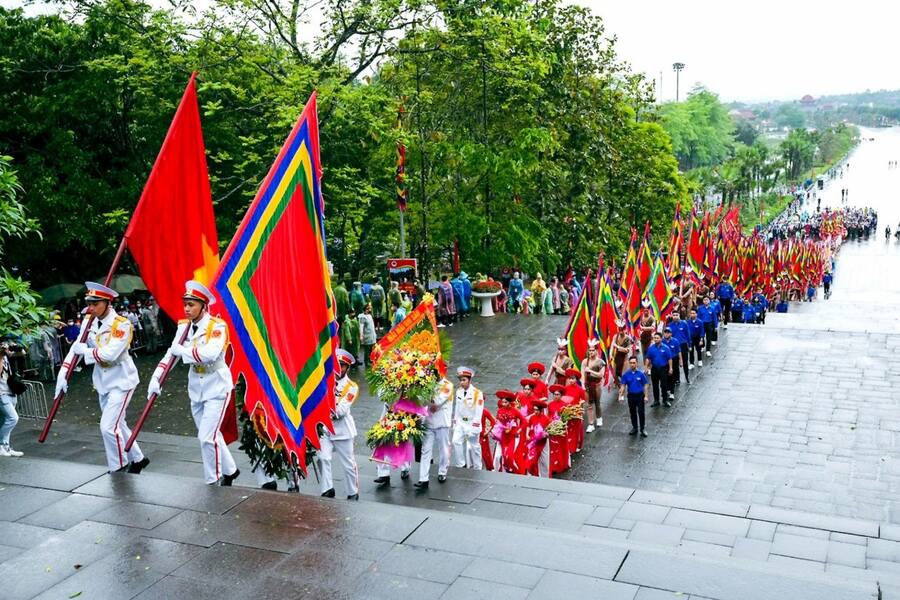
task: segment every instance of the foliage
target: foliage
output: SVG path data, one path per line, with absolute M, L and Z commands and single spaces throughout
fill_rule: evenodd
M 0 268 L 0 335 L 11 334 L 17 336 L 26 334 L 49 321 L 50 314 L 38 305 L 39 297 L 31 288 L 28 282 L 11 274 L 6 268 Z M 11 159 L 7 156 L 0 156 L 0 257 L 3 256 L 4 245 L 8 238 L 22 238 L 35 230 L 36 223 L 27 216 L 23 205 L 18 201 L 17 196 L 21 190 L 16 172 L 11 167 Z
M 586 9 L 556 0 L 495 0 L 488 2 L 401 2 L 397 0 L 215 0 L 205 14 L 188 3 L 171 3 L 164 10 L 139 0 L 72 0 L 64 14 L 25 15 L 21 10 L 0 10 L 0 137 L 16 160 L 25 189 L 24 200 L 48 243 L 7 250 L 12 265 L 41 284 L 92 276 L 112 257 L 127 216 L 134 208 L 191 70 L 199 71 L 198 88 L 220 243 L 226 244 L 309 93 L 318 89 L 328 255 L 338 273 L 381 272 L 385 256 L 399 252 L 394 180 L 397 141 L 407 145 L 407 239 L 425 274 L 449 269 L 452 246 L 458 242 L 465 270 L 488 272 L 504 265 L 545 272 L 593 264 L 599 251 L 620 252 L 629 228 L 650 219 L 656 232 L 666 232 L 675 204 L 686 192 L 666 135 L 657 123 L 650 86 L 618 58 L 601 20 Z M 319 37 L 305 41 L 298 32 L 316 10 L 325 18 Z M 697 148 L 694 160 L 715 161 L 722 147 Z M 708 127 L 726 130 L 714 110 Z M 399 104 L 406 108 L 401 129 L 396 128 Z M 712 96 L 698 92 L 691 107 Z
M 672 140 L 672 146 L 682 169 L 687 170 L 699 167 L 711 167 L 722 163 L 729 155 L 733 146 L 734 124 L 725 105 L 720 102 L 716 94 L 699 86 L 693 90 L 685 101 L 680 103 L 668 103 L 661 108 L 661 122 Z

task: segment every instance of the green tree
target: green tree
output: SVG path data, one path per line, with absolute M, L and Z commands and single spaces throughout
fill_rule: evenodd
M 5 267 L 0 272 L 0 335 L 23 335 L 47 322 L 49 314 L 38 306 L 38 296 L 32 291 L 28 282 L 11 274 Z M 31 233 L 36 233 L 36 223 L 27 217 L 23 205 L 16 199 L 21 190 L 16 172 L 11 168 L 11 158 L 7 156 L 0 156 L 0 257 L 2 257 L 5 244 L 12 238 L 20 239 Z
M 733 145 L 734 124 L 725 105 L 720 102 L 717 95 L 701 86 L 692 91 L 683 103 L 668 103 L 661 108 L 661 123 L 672 139 L 672 146 L 682 169 L 687 170 L 699 167 L 707 167 L 719 164 L 730 155 Z

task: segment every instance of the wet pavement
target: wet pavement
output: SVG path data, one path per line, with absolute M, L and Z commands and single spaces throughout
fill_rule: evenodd
M 141 443 L 154 463 L 140 478 L 103 474 L 95 398 L 90 397 L 87 371 L 77 376 L 52 438 L 42 447 L 33 442 L 40 424 L 22 420 L 12 444 L 26 452 L 26 461 L 0 460 L 0 579 L 15 582 L 0 592 L 0 598 L 126 597 L 159 598 L 258 595 L 361 597 L 578 597 L 647 598 L 870 597 L 873 580 L 894 594 L 900 584 L 900 362 L 900 245 L 879 236 L 845 244 L 839 256 L 832 298 L 793 306 L 787 315 L 770 315 L 764 326 L 731 325 L 688 389 L 683 383 L 673 408 L 648 409 L 649 439 L 630 439 L 627 411 L 609 392 L 604 396 L 604 423 L 561 481 L 452 470 L 450 482 L 421 495 L 395 477 L 390 488 L 378 490 L 371 483 L 373 465 L 361 457 L 362 501 L 358 505 L 317 499 L 315 481 L 304 482 L 301 496 L 260 492 L 249 488 L 213 489 L 201 485 L 198 445 L 193 435 L 181 368 L 154 413 Z M 515 386 L 529 360 L 549 359 L 566 320 L 560 317 L 502 315 L 490 320 L 475 316 L 448 331 L 455 343 L 452 365 L 467 364 L 478 369 L 475 383 L 487 392 Z M 900 220 L 900 204 L 888 195 L 900 182 L 900 170 L 887 170 L 887 161 L 900 158 L 900 130 L 871 130 L 853 156 L 844 177 L 828 184 L 822 204 L 839 204 L 841 187 L 850 188 L 850 205 L 871 205 L 879 211 L 879 230 Z M 353 409 L 361 430 L 377 419 L 381 406 L 365 392 Z M 244 475 L 237 484 L 255 486 L 245 457 L 235 452 Z M 143 381 L 157 358 L 141 360 Z M 132 420 L 144 402 L 140 393 L 129 412 Z M 334 581 L 322 577 L 323 566 L 335 570 Z

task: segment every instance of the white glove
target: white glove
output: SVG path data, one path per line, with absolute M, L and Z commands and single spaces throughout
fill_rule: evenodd
M 158 380 L 156 377 L 152 377 L 148 386 L 147 395 L 148 399 L 155 394 L 158 396 L 161 392 L 161 388 Z
M 181 358 L 182 357 L 190 352 L 189 349 L 182 345 L 176 343 L 171 346 L 170 350 L 173 356 Z
M 77 342 L 72 345 L 72 350 L 74 354 L 80 355 L 84 355 L 88 353 L 89 349 L 86 343 L 81 342 Z
M 68 382 L 67 382 L 64 374 L 61 372 L 57 379 L 54 397 L 60 395 L 60 393 L 64 393 L 67 392 L 67 386 Z

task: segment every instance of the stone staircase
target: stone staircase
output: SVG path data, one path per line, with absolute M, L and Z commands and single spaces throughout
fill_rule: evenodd
M 452 469 L 447 484 L 434 483 L 422 494 L 395 473 L 390 487 L 375 489 L 373 464 L 361 456 L 361 502 L 321 499 L 314 479 L 303 482 L 300 495 L 262 491 L 248 487 L 213 488 L 162 464 L 140 476 L 105 473 L 102 466 L 40 458 L 0 461 L 0 580 L 7 582 L 0 598 L 81 598 L 213 597 L 226 598 L 250 591 L 264 598 L 290 589 L 297 598 L 327 593 L 334 597 L 361 598 L 587 598 L 640 599 L 674 597 L 729 599 L 786 598 L 900 598 L 900 531 L 897 527 L 865 521 L 611 486 Z M 237 483 L 254 483 L 247 471 Z M 198 592 L 197 581 L 209 583 Z

